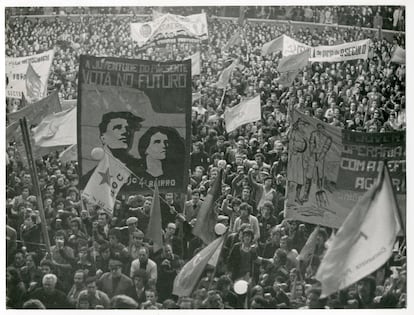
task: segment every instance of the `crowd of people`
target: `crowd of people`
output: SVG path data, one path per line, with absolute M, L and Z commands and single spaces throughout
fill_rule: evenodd
M 201 74 L 193 77 L 191 177 L 185 201 L 179 194 L 167 193 L 162 195 L 161 208 L 164 247 L 155 253 L 151 240 L 145 238 L 153 195 L 126 195 L 120 192 L 112 217 L 97 207 L 85 209 L 78 188 L 80 174 L 77 161 L 61 163 L 58 152 L 53 152 L 36 161 L 40 188 L 51 246 L 49 253 L 42 232 L 41 219 L 32 177 L 13 142 L 7 144 L 6 189 L 7 237 L 7 308 L 14 308 L 141 309 L 246 308 L 393 308 L 406 307 L 406 258 L 404 238 L 399 239 L 399 244 L 389 261 L 376 272 L 348 288 L 321 300 L 321 288 L 314 276 L 326 250 L 326 242 L 333 231 L 327 227 L 319 230 L 316 247 L 311 259 L 302 261 L 298 256 L 315 225 L 285 219 L 283 215 L 288 157 L 289 108 L 294 108 L 334 126 L 362 132 L 385 132 L 405 129 L 405 65 L 389 62 L 397 46 L 405 46 L 404 34 L 397 33 L 391 42 L 378 36 L 376 32 L 365 31 L 358 27 L 347 29 L 328 27 L 322 30 L 245 22 L 242 27 L 235 22 L 208 18 L 210 36 L 207 42 L 140 49 L 130 38 L 129 23 L 141 19 L 137 17 L 119 17 L 115 16 L 85 16 L 81 20 L 61 19 L 10 19 L 6 29 L 6 55 L 15 57 L 31 55 L 54 48 L 55 54 L 49 80 L 49 91 L 58 90 L 61 99 L 77 99 L 77 72 L 80 54 L 156 60 L 182 60 L 201 50 L 202 65 Z M 183 265 L 205 246 L 191 231 L 208 190 L 220 172 L 224 174 L 221 195 L 216 203 L 217 221 L 227 226 L 229 231 L 216 268 L 207 267 L 192 294 L 179 298 L 172 294 L 173 282 Z M 308 45 L 330 45 L 362 39 L 371 38 L 370 57 L 366 60 L 310 64 L 301 71 L 291 86 L 285 87 L 278 83 L 277 65 L 281 57 L 280 52 L 262 57 L 261 46 L 281 34 L 285 34 Z M 225 132 L 223 115 L 224 110 L 257 93 L 261 95 L 262 121 L 247 124 L 230 133 Z M 220 74 L 234 60 L 238 60 L 225 92 L 215 86 Z M 233 285 L 240 278 L 249 282 L 248 294 L 236 295 Z M 350 9 L 321 7 L 317 9 L 336 11 L 338 21 L 348 21 Z M 235 30 L 240 30 L 241 43 L 224 49 Z M 9 99 L 7 111 L 19 109 L 19 101 Z M 375 8 L 366 8 L 366 16 L 375 12 Z M 306 9 L 297 8 L 298 16 L 306 13 Z

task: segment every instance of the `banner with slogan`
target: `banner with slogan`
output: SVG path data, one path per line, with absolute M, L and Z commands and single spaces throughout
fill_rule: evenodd
M 406 156 L 405 131 L 398 131 L 382 133 L 361 133 L 342 130 L 342 140 L 343 148 L 341 156 L 339 173 L 337 185 L 349 196 L 353 195 L 356 200 L 364 192 L 372 187 L 378 176 L 378 171 L 382 169 L 382 164 L 386 161 L 399 206 L 402 214 L 406 214 Z
M 80 59 L 78 102 L 78 150 L 81 173 L 80 187 L 83 188 L 87 183 L 99 161 L 97 147 L 109 152 L 133 173 L 121 191 L 126 193 L 149 192 L 154 189 L 155 179 L 161 192 L 185 192 L 188 179 L 191 115 L 191 60 L 176 62 L 157 62 L 109 57 L 98 57 L 82 55 Z
M 47 84 L 49 73 L 54 55 L 54 50 L 50 50 L 40 54 L 23 57 L 6 57 L 6 97 L 15 98 L 22 98 L 22 94 L 23 92 L 27 99 L 27 88 L 26 75 L 30 63 L 33 71 L 40 80 L 42 89 L 38 97 L 38 100 L 46 96 L 47 90 Z
M 405 180 L 405 132 L 372 133 L 351 132 L 334 127 L 294 110 L 292 125 L 289 135 L 289 152 L 287 177 L 288 181 L 288 190 L 284 217 L 330 227 L 339 228 L 357 201 L 374 183 L 383 160 L 387 160 L 387 162 L 399 205 L 404 218 L 405 216 L 406 185 Z
M 138 43 L 139 46 L 144 46 L 172 44 L 180 43 L 197 42 L 208 38 L 207 19 L 205 13 L 200 13 L 187 16 L 182 16 L 171 14 L 166 14 L 152 21 L 143 23 L 131 23 L 131 38 Z
M 311 51 L 311 55 L 310 62 L 338 62 L 350 60 L 361 59 L 367 59 L 370 45 L 370 39 L 357 41 L 345 43 L 344 44 L 329 46 L 321 46 L 313 47 Z

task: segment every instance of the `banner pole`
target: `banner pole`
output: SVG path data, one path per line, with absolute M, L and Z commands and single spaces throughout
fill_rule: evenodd
M 27 126 L 27 122 L 26 118 L 22 118 L 24 119 L 19 119 L 24 144 L 27 156 L 30 171 L 32 172 L 33 185 L 36 193 L 39 210 L 41 221 L 41 226 L 47 252 L 51 255 L 50 245 L 50 241 L 47 229 L 47 224 L 45 216 L 42 198 L 40 188 L 38 182 L 38 177 L 37 172 L 36 165 L 34 161 L 33 156 L 30 140 L 29 131 Z

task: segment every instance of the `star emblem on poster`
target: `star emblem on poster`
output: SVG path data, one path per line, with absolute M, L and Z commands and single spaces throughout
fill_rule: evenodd
M 112 176 L 111 176 L 109 172 L 109 168 L 104 172 L 98 172 L 101 176 L 102 178 L 100 184 L 101 185 L 105 183 L 107 183 L 110 187 L 110 180 Z

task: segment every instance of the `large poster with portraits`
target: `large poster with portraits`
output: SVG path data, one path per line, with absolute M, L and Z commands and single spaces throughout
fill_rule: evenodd
M 122 191 L 129 193 L 137 193 L 150 192 L 154 187 L 156 181 L 161 192 L 185 192 L 188 177 L 191 107 L 191 60 L 176 62 L 157 62 L 119 58 L 82 55 L 80 59 L 78 107 L 78 151 L 81 176 L 81 188 L 85 187 L 98 163 L 96 148 L 101 148 L 132 172 Z
M 405 222 L 406 204 L 406 174 L 405 131 L 381 133 L 364 133 L 345 130 L 337 128 L 294 110 L 292 117 L 292 125 L 289 135 L 289 151 L 287 177 L 288 181 L 288 189 L 285 210 L 285 217 L 291 219 L 332 227 L 339 228 L 358 200 L 364 193 L 372 187 L 385 160 L 386 161 L 390 174 L 403 221 Z

